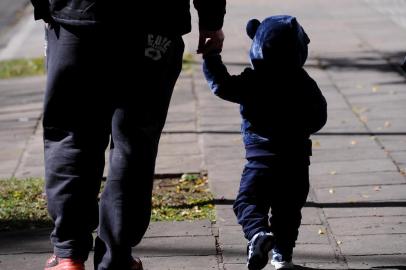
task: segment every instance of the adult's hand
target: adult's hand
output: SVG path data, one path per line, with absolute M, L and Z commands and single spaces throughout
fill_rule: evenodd
M 224 38 L 224 34 L 222 30 L 221 29 L 216 31 L 200 30 L 199 42 L 197 52 L 199 54 L 206 54 L 212 52 L 220 53 L 222 51 Z

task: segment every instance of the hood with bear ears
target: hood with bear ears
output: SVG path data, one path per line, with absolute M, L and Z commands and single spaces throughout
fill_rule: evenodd
M 308 53 L 308 44 L 311 42 L 304 30 L 294 17 L 287 15 L 279 15 L 277 16 L 272 16 L 265 19 L 261 22 L 257 19 L 253 19 L 248 22 L 246 30 L 248 35 L 253 41 L 250 51 L 250 56 L 251 62 L 254 68 L 259 68 L 263 66 L 277 68 L 283 67 L 292 68 L 302 67 L 307 59 Z

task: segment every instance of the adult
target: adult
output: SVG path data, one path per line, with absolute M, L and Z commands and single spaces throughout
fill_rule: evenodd
M 122 3 L 103 0 L 31 0 L 34 7 L 35 19 L 46 21 L 46 50 L 47 80 L 43 116 L 46 190 L 49 212 L 54 222 L 55 227 L 51 234 L 51 240 L 54 247 L 54 254 L 46 263 L 45 270 L 82 270 L 93 245 L 92 232 L 98 227 L 94 250 L 94 264 L 96 270 L 128 270 L 142 269 L 141 261 L 131 256 L 131 248 L 140 242 L 150 222 L 152 184 L 159 139 L 163 128 L 174 86 L 181 70 L 184 47 L 182 36 L 191 30 L 189 0 L 163 1 L 126 1 Z M 225 11 L 225 0 L 194 0 L 194 5 L 198 12 L 200 33 L 198 53 L 215 50 L 221 50 L 224 38 L 222 28 Z M 109 169 L 107 179 L 99 201 L 98 197 L 105 163 L 104 152 L 110 142 Z

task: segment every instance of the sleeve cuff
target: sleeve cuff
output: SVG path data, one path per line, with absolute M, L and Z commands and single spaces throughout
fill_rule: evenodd
M 226 0 L 194 0 L 194 5 L 198 12 L 199 18 L 199 28 L 210 31 L 215 31 L 220 30 L 223 26 L 224 21 L 224 17 L 226 13 Z

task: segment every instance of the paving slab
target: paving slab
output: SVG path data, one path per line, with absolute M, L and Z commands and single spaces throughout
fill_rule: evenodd
M 344 134 L 342 135 L 338 134 L 336 135 L 332 134 L 328 136 L 324 136 L 316 135 L 311 137 L 313 144 L 313 151 L 317 151 L 322 152 L 320 151 L 342 150 L 349 151 L 353 150 L 368 151 L 373 150 L 378 147 L 378 146 L 374 139 L 374 136 L 368 136 L 365 132 L 364 135 L 359 135 L 355 134 L 353 135 L 349 134 L 349 135 Z
M 320 163 L 315 163 L 310 166 L 310 171 L 311 175 L 318 175 L 331 174 L 335 175 L 340 174 L 365 173 L 367 172 L 373 174 L 371 173 L 386 172 L 396 172 L 397 169 L 394 163 L 390 160 L 386 158 L 387 159 L 371 159 L 350 161 L 340 161 Z
M 294 251 L 293 259 L 295 263 L 299 264 L 304 263 L 336 263 L 337 261 L 334 251 L 330 245 L 310 244 L 305 244 L 301 245 L 297 245 Z M 223 262 L 226 264 L 245 264 L 246 260 L 246 245 L 222 245 Z
M 153 270 L 173 270 L 184 269 L 191 270 L 189 269 L 204 270 L 218 270 L 217 256 L 172 256 L 170 257 L 141 257 L 143 263 L 144 269 Z
M 27 253 L 23 254 L 0 255 L 0 269 L 5 270 L 10 270 L 21 269 L 25 270 L 38 269 L 43 269 L 45 265 L 46 260 L 50 257 L 50 253 Z M 87 269 L 93 269 L 93 265 L 89 260 L 86 265 Z
M 174 256 L 168 257 L 162 256 L 164 257 L 141 257 L 144 269 L 153 270 L 167 270 L 190 269 L 202 270 L 211 269 L 218 269 L 217 258 L 214 256 Z M 15 270 L 17 264 L 19 269 L 26 270 L 37 269 L 42 269 L 49 256 L 48 254 L 24 254 L 20 255 L 16 255 L 0 256 L 0 266 L 2 270 Z M 86 269 L 93 269 L 92 253 L 89 260 L 86 263 Z M 137 257 L 137 254 L 133 255 Z
M 146 237 L 150 238 L 163 237 L 173 237 L 190 236 L 188 237 L 197 236 L 212 236 L 212 223 L 208 220 L 195 220 L 197 221 L 171 222 L 154 222 L 149 225 L 146 235 Z
M 386 216 L 364 217 L 366 216 L 358 217 L 351 217 L 328 219 L 328 222 L 332 231 L 335 236 L 349 236 L 372 235 L 379 235 L 406 234 L 406 216 L 392 216 L 384 215 Z
M 406 184 L 401 185 L 392 185 L 372 186 L 350 187 L 323 188 L 319 189 L 315 189 L 316 196 L 319 202 L 335 204 L 338 206 L 343 203 L 355 203 L 353 204 L 362 203 L 375 202 L 377 206 L 382 205 L 388 205 L 406 202 L 404 194 L 406 194 Z
M 406 135 L 401 135 L 403 136 L 379 136 L 379 141 L 382 143 L 386 150 L 391 151 L 406 151 Z
M 318 175 L 311 175 L 311 182 L 314 187 L 321 188 L 326 188 L 358 186 L 373 186 L 378 189 L 382 185 L 404 184 L 405 180 L 403 176 L 398 172 L 374 172 L 343 174 L 334 174 L 333 175 L 331 171 L 330 174 Z
M 385 235 L 369 235 L 347 236 L 342 236 L 335 238 L 339 241 L 342 254 L 346 257 L 348 256 L 373 255 L 385 255 L 402 254 L 406 254 L 406 234 L 387 234 Z
M 388 157 L 387 152 L 386 152 L 375 145 L 373 148 L 364 148 L 352 147 L 350 146 L 345 148 L 339 149 L 329 149 L 327 150 L 315 148 L 313 151 L 311 159 L 312 164 L 333 162 L 340 161 L 347 161 L 368 160 L 374 159 L 378 160 L 387 159 Z M 352 141 L 349 143 L 357 143 L 357 141 Z
M 362 206 L 356 207 L 334 207 L 330 208 L 326 207 L 322 210 L 327 218 L 349 218 L 356 217 L 354 218 L 369 217 L 377 217 L 406 216 L 406 203 L 400 202 L 397 206 L 393 206 L 389 203 L 383 204 L 379 203 L 375 204 L 367 204 Z
M 384 255 L 362 256 L 347 256 L 346 258 L 348 265 L 349 269 L 403 269 L 406 264 L 406 258 L 405 254 L 400 254 L 398 255 Z
M 192 222 L 155 222 L 151 223 L 141 244 L 132 251 L 135 256 L 140 256 L 146 269 L 191 269 L 218 269 L 217 262 L 217 254 L 215 240 L 212 230 L 212 225 L 210 221 L 206 220 Z M 42 229 L 38 230 L 24 231 L 0 232 L 1 243 L 0 241 L 0 269 L 9 270 L 14 270 L 17 264 L 20 269 L 42 269 L 46 259 L 51 255 L 52 249 L 49 238 L 50 229 Z M 92 260 L 93 254 L 91 253 L 86 265 L 89 269 L 93 268 Z
M 216 208 L 216 225 L 219 226 L 223 227 L 224 226 L 236 226 L 238 223 L 237 219 L 233 211 L 232 206 L 232 202 L 230 202 L 230 205 L 217 205 Z
M 4 233 L 1 233 L 0 251 L 0 255 L 16 254 L 33 253 L 48 253 L 52 252 L 52 250 L 49 237 L 51 229 L 41 229 L 43 230 L 25 231 L 16 231 Z
M 304 225 L 321 225 L 324 223 L 321 221 L 320 214 L 320 209 L 319 209 L 312 207 L 305 206 L 302 210 L 302 219 L 301 224 Z
M 217 253 L 216 248 L 215 241 L 214 237 L 204 236 L 195 236 L 193 237 L 174 237 L 144 238 L 142 242 L 134 249 L 134 253 L 140 256 L 156 257 L 167 256 L 215 256 Z
M 216 226 L 235 226 L 237 223 L 237 218 L 236 218 L 232 208 L 232 201 L 225 205 L 216 205 Z M 320 216 L 319 209 L 314 207 L 309 206 L 305 206 L 302 210 L 302 222 L 301 220 L 302 225 L 321 225 L 322 223 Z M 406 209 L 405 212 L 406 216 Z
M 297 243 L 298 245 L 305 244 L 324 244 L 328 245 L 329 243 L 326 233 L 320 234 L 319 230 L 325 231 L 325 227 L 318 225 L 302 225 L 299 230 L 299 237 Z M 243 236 L 242 228 L 238 224 L 233 226 L 221 226 L 218 233 L 222 236 L 221 240 L 223 245 L 243 245 L 247 243 L 247 240 Z

